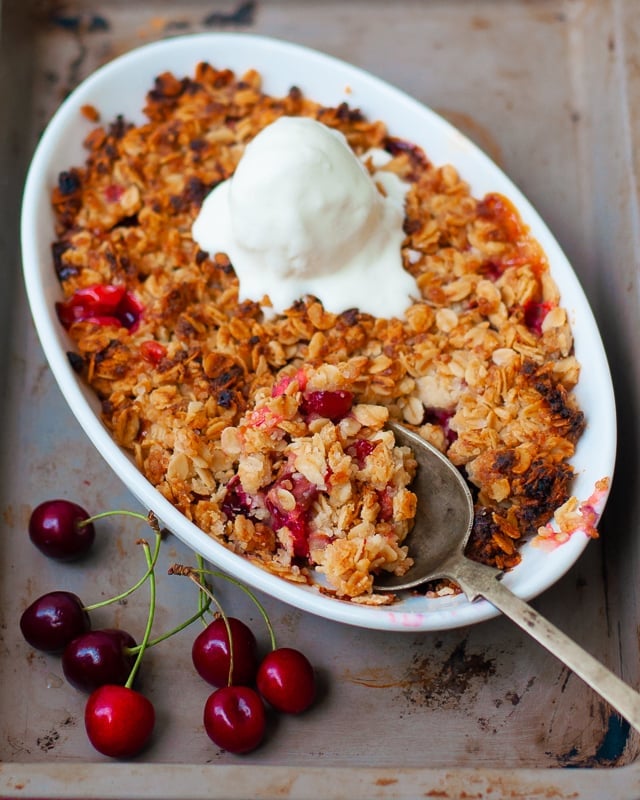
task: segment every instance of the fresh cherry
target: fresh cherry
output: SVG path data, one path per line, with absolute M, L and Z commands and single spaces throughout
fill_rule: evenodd
M 155 711 L 153 705 L 145 696 L 130 688 L 118 685 L 107 684 L 98 688 L 90 695 L 85 708 L 85 726 L 88 737 L 94 748 L 104 755 L 116 758 L 130 758 L 141 752 L 150 740 L 155 722 Z
M 62 657 L 62 668 L 67 681 L 78 690 L 92 692 L 99 687 L 106 684 L 125 685 L 135 661 L 135 655 L 126 650 L 136 646 L 135 640 L 128 632 L 118 629 L 103 629 L 85 633 L 72 640 L 65 648 Z
M 212 693 L 207 700 L 204 709 L 204 726 L 207 734 L 215 744 L 231 753 L 246 753 L 255 749 L 263 741 L 266 725 L 266 715 L 263 701 L 254 689 L 244 686 L 225 686 Z
M 266 701 L 277 710 L 285 713 L 298 714 L 310 707 L 315 698 L 316 690 L 314 670 L 310 662 L 300 651 L 290 648 L 279 648 L 270 652 L 260 664 L 257 675 L 257 688 Z
M 229 682 L 230 656 L 229 638 L 223 618 L 219 617 L 209 624 L 195 639 L 192 648 L 192 660 L 197 671 L 203 679 L 214 686 L 226 686 Z M 250 684 L 254 681 L 257 668 L 257 644 L 253 632 L 242 621 L 229 616 L 228 623 L 230 627 L 233 646 L 233 671 L 230 684 Z
M 57 499 L 43 502 L 33 510 L 29 522 L 29 536 L 34 545 L 48 557 L 63 561 L 73 560 L 85 554 L 91 546 L 95 537 L 95 530 L 92 523 L 81 524 L 89 518 L 89 514 L 79 505 L 64 499 Z
M 53 591 L 38 598 L 22 613 L 20 620 L 20 628 L 25 639 L 34 648 L 47 652 L 58 652 L 63 650 L 71 640 L 90 630 L 90 619 L 79 597 L 71 592 L 63 591 Z

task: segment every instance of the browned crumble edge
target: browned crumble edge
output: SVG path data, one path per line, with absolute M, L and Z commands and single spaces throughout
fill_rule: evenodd
M 419 147 L 390 136 L 381 120 L 372 122 L 344 103 L 335 108 L 321 107 L 293 87 L 284 98 L 263 94 L 259 72 L 252 70 L 242 76 L 201 63 L 191 78 L 160 74 L 146 99 L 147 122 L 136 127 L 121 118 L 93 130 L 86 139 L 87 162 L 62 172 L 52 197 L 57 223 L 52 258 L 66 298 L 87 286 L 125 286 L 139 319 L 65 321 L 77 349 L 69 358 L 100 398 L 103 418 L 117 443 L 132 453 L 140 470 L 166 498 L 212 537 L 278 575 L 293 581 L 310 582 L 310 566 L 325 573 L 332 595 L 370 604 L 393 603 L 393 595 L 372 593 L 372 575 L 381 568 L 401 574 L 412 564 L 403 541 L 415 513 L 415 497 L 409 488 L 416 462 L 384 426 L 388 416 L 405 422 L 465 470 L 475 495 L 475 524 L 467 553 L 474 559 L 507 570 L 520 562 L 519 543 L 536 532 L 570 497 L 571 457 L 585 422 L 572 393 L 579 376 L 569 324 L 542 250 L 507 199 L 495 193 L 476 200 L 452 165 L 434 166 Z M 402 319 L 378 319 L 353 309 L 335 316 L 312 297 L 303 298 L 283 314 L 265 321 L 257 303 L 238 303 L 237 279 L 226 255 L 201 252 L 191 236 L 191 226 L 208 191 L 232 174 L 247 144 L 262 128 L 282 115 L 307 115 L 343 132 L 357 155 L 381 147 L 393 157 L 386 167 L 408 182 L 403 259 L 421 293 Z M 332 420 L 314 411 L 313 400 L 328 392 L 349 408 Z M 98 113 L 84 107 L 83 115 L 99 120 Z

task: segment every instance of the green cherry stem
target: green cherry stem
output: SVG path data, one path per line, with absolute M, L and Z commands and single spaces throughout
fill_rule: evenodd
M 153 557 L 150 550 L 149 544 L 144 540 L 138 540 L 143 548 L 148 567 L 149 593 L 149 611 L 144 634 L 134 663 L 128 678 L 125 684 L 125 688 L 131 688 L 139 668 L 145 651 L 149 643 L 151 630 L 155 614 L 156 602 L 156 583 Z M 159 541 L 159 536 L 156 536 L 156 540 Z
M 205 592 L 200 589 L 198 593 L 198 598 L 199 608 L 204 610 L 205 603 L 209 608 L 211 601 L 207 596 Z M 201 573 L 204 569 L 204 559 L 200 554 L 196 554 L 196 558 L 199 570 Z M 206 624 L 203 613 L 202 618 L 203 624 L 207 625 Z
M 117 515 L 128 516 L 149 523 L 155 531 L 155 527 L 151 522 L 150 515 L 145 515 L 141 513 L 128 510 L 111 510 L 99 513 L 91 516 L 77 523 L 79 527 L 83 527 L 94 522 L 95 521 Z
M 141 587 L 150 576 L 154 569 L 158 559 L 161 545 L 161 533 L 157 519 L 150 511 L 148 516 L 144 516 L 135 512 L 116 512 L 134 516 L 148 522 L 155 535 L 155 542 L 153 555 L 150 559 L 147 569 L 138 581 L 131 587 L 115 596 L 83 607 L 85 611 L 90 612 L 122 600 L 134 593 L 137 589 Z M 112 512 L 105 512 L 103 516 L 109 515 Z
M 225 626 L 229 644 L 229 661 L 228 686 L 232 685 L 234 662 L 232 631 L 226 614 L 222 605 L 213 593 L 210 588 L 198 575 L 202 572 L 208 572 L 190 566 L 178 564 L 174 564 L 169 567 L 168 574 L 174 574 L 186 576 L 199 587 L 199 591 L 205 595 L 217 606 L 218 613 Z
M 170 638 L 174 635 L 185 629 L 199 619 L 202 619 L 210 607 L 211 602 L 209 598 L 205 596 L 202 607 L 190 617 L 172 629 L 153 639 L 149 640 L 146 646 L 148 648 L 152 647 Z M 139 652 L 142 646 L 141 644 L 130 648 L 126 648 L 127 653 L 134 655 Z
M 161 635 L 148 642 L 147 647 L 152 647 L 170 638 L 175 634 L 188 627 L 197 620 L 201 619 L 205 625 L 204 617 L 211 605 L 212 600 L 207 595 L 205 591 L 199 588 L 198 597 L 198 611 L 177 626 Z M 204 561 L 201 555 L 196 554 L 197 561 L 200 569 L 204 568 Z M 134 647 L 128 648 L 127 652 L 131 654 L 137 653 L 140 649 L 141 645 L 137 645 Z
M 213 577 L 223 579 L 228 581 L 239 588 L 249 596 L 258 609 L 265 623 L 269 633 L 271 648 L 273 650 L 277 649 L 276 635 L 272 624 L 266 610 L 255 594 L 245 585 L 238 580 L 227 574 L 216 570 L 210 570 L 202 568 L 184 567 L 181 565 L 173 565 L 178 568 L 176 574 L 187 574 L 200 586 L 203 591 L 203 582 L 195 577 L 195 575 L 209 575 Z M 181 573 L 180 569 L 186 570 L 188 572 Z

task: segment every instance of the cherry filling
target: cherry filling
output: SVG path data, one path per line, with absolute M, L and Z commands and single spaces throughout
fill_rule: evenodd
M 427 408 L 424 415 L 423 424 L 429 424 L 438 425 L 443 429 L 446 439 L 449 444 L 453 443 L 457 438 L 457 433 L 450 427 L 450 421 L 455 412 L 451 410 L 432 408 Z
M 335 423 L 338 422 L 349 414 L 353 404 L 353 393 L 345 390 L 329 391 L 320 390 L 306 393 L 303 398 L 300 408 L 301 413 L 306 417 L 315 416 L 325 417 Z
M 163 344 L 154 340 L 148 340 L 140 343 L 140 353 L 143 359 L 156 367 L 167 355 L 167 349 Z
M 357 463 L 360 469 L 364 467 L 366 459 L 374 450 L 378 443 L 374 441 L 361 439 L 357 439 L 350 445 L 346 449 L 347 454 L 351 456 Z
M 118 202 L 124 193 L 124 187 L 120 185 L 116 184 L 111 184 L 106 187 L 104 194 L 106 200 L 110 203 L 114 203 Z
M 546 316 L 553 307 L 553 304 L 548 302 L 541 302 L 530 300 L 524 305 L 524 321 L 527 328 L 538 335 L 542 335 L 542 324 Z
M 135 330 L 139 324 L 143 309 L 143 305 L 134 294 L 121 285 L 97 284 L 74 291 L 72 296 L 65 301 L 56 304 L 56 310 L 60 321 L 67 330 L 74 322 L 84 321 L 105 326 L 124 327 L 131 331 Z
M 281 477 L 271 486 L 266 496 L 266 505 L 271 517 L 271 527 L 275 530 L 285 527 L 290 531 L 293 539 L 293 551 L 295 556 L 308 559 L 309 553 L 309 512 L 319 493 L 318 487 L 299 473 L 292 473 Z M 296 503 L 293 509 L 283 509 L 279 502 L 278 489 L 285 489 L 295 496 Z
M 257 522 L 256 512 L 259 508 L 264 512 L 259 517 L 275 531 L 286 527 L 291 534 L 294 557 L 309 558 L 310 511 L 319 494 L 319 487 L 288 466 L 279 477 L 268 487 L 254 496 L 245 492 L 237 474 L 229 481 L 221 509 L 229 520 L 240 515 Z M 300 413 L 307 418 L 323 417 L 337 423 L 350 413 L 353 403 L 353 394 L 348 391 L 320 391 L 305 392 L 300 405 Z M 272 396 L 276 397 L 284 393 L 292 381 L 296 380 L 303 392 L 306 384 L 306 375 L 300 370 L 294 377 L 285 377 L 273 387 Z M 365 457 L 375 448 L 376 443 L 358 439 L 352 446 L 354 456 L 363 466 Z M 268 424 L 270 412 L 266 408 L 254 410 L 250 423 L 255 427 Z M 291 501 L 287 502 L 282 490 L 286 490 L 295 500 L 292 508 L 287 508 Z M 268 516 L 264 515 L 265 508 Z
M 487 261 L 483 262 L 479 268 L 480 274 L 495 282 L 499 279 L 509 266 L 506 262 L 493 259 L 488 259 Z
M 277 384 L 275 384 L 272 390 L 272 397 L 277 397 L 283 395 L 288 387 L 294 380 L 297 381 L 300 390 L 304 391 L 307 381 L 306 373 L 300 368 L 294 376 L 285 376 L 280 379 Z
M 241 515 L 255 522 L 259 521 L 255 512 L 266 507 L 269 517 L 263 520 L 275 531 L 285 527 L 289 530 L 293 540 L 293 552 L 296 557 L 309 558 L 309 518 L 311 508 L 319 493 L 318 488 L 301 474 L 292 472 L 278 478 L 265 492 L 254 496 L 247 493 L 243 488 L 238 475 L 234 476 L 227 485 L 225 496 L 220 508 L 229 520 Z M 286 509 L 282 506 L 279 492 L 280 488 L 292 493 L 296 503 L 292 509 Z
M 232 519 L 240 515 L 250 519 L 255 522 L 257 520 L 254 514 L 256 510 L 253 499 L 243 488 L 238 475 L 234 475 L 227 485 L 225 496 L 221 505 L 221 509 L 228 518 Z
M 379 516 L 382 521 L 388 522 L 393 519 L 393 496 L 391 488 L 388 486 L 381 490 L 377 491 L 378 500 L 380 507 Z

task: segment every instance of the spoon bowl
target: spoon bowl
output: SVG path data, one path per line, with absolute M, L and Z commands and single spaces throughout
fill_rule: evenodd
M 389 420 L 387 427 L 393 431 L 397 444 L 410 447 L 418 464 L 414 486 L 419 498 L 414 525 L 405 542 L 415 563 L 405 575 L 397 576 L 391 573 L 382 573 L 376 578 L 374 589 L 379 590 L 400 590 L 414 588 L 430 580 L 446 577 L 446 565 L 453 559 L 462 555 L 472 529 L 474 516 L 473 500 L 468 486 L 462 475 L 440 451 L 414 432 L 395 422 Z
M 419 436 L 398 423 L 389 422 L 398 443 L 411 447 L 418 465 L 413 488 L 418 497 L 418 508 L 414 527 L 405 541 L 415 562 L 404 576 L 380 576 L 374 585 L 378 591 L 412 589 L 435 578 L 447 578 L 459 586 L 470 602 L 483 598 L 495 606 L 571 669 L 615 708 L 635 729 L 640 731 L 640 695 L 547 620 L 531 606 L 512 592 L 500 581 L 501 571 L 469 559 L 463 553 L 473 525 L 473 502 L 466 482 L 455 466 L 437 450 Z

